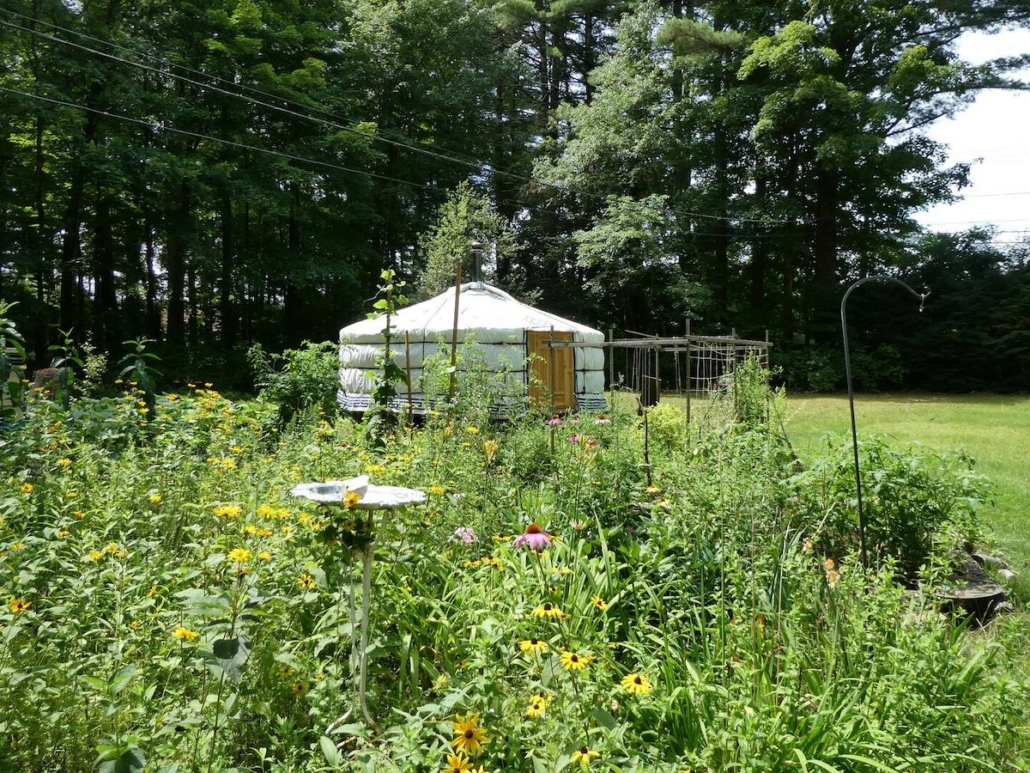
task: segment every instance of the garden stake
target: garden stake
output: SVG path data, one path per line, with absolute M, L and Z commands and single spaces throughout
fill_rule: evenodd
M 844 294 L 841 304 L 841 315 L 846 378 L 850 411 L 854 466 L 859 524 L 860 548 L 860 557 L 863 569 L 868 569 L 868 562 L 866 540 L 866 523 L 863 508 L 854 400 L 850 361 L 847 323 L 846 318 L 846 303 L 853 290 L 868 281 L 877 280 L 891 281 L 903 287 L 920 300 L 919 312 L 922 312 L 925 299 L 929 295 L 929 291 L 919 294 L 904 282 L 894 277 L 883 275 L 874 275 L 859 280 L 852 284 Z
M 456 263 L 456 276 L 454 310 L 451 344 L 448 396 L 450 404 L 450 411 L 453 412 L 453 403 L 455 394 L 457 335 L 458 331 L 462 270 L 462 264 L 460 260 Z

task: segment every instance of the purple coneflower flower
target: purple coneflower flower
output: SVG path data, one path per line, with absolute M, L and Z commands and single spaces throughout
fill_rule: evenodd
M 575 444 L 579 442 L 579 437 L 577 434 L 573 434 L 568 437 L 568 442 L 572 444 Z
M 608 424 L 610 423 L 610 421 L 605 414 L 601 414 L 595 419 L 595 423 L 599 425 Z
M 476 533 L 472 527 L 460 527 L 455 530 L 449 541 L 456 541 L 460 540 L 465 544 L 474 544 L 477 540 Z
M 515 538 L 512 544 L 516 547 L 523 545 L 528 546 L 531 550 L 538 551 L 544 549 L 550 544 L 551 536 L 545 532 L 533 521 L 527 527 L 525 533 Z
M 568 422 L 573 425 L 578 425 L 580 422 L 579 418 L 573 417 Z
M 548 421 L 548 425 L 553 426 L 559 426 L 563 424 L 562 419 L 556 415 L 551 417 Z

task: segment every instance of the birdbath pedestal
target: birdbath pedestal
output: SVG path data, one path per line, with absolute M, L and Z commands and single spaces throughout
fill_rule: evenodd
M 367 475 L 342 481 L 313 482 L 299 484 L 289 491 L 292 496 L 306 499 L 320 505 L 332 516 L 366 514 L 365 523 L 351 532 L 341 531 L 341 537 L 349 535 L 351 552 L 362 559 L 362 609 L 360 639 L 358 650 L 359 701 L 363 718 L 368 725 L 374 727 L 375 723 L 368 710 L 366 703 L 368 627 L 370 605 L 371 573 L 374 549 L 375 525 L 375 512 L 382 511 L 384 524 L 387 512 L 426 502 L 426 492 L 403 487 L 369 485 Z M 353 674 L 356 633 L 352 581 L 350 599 L 351 647 L 352 651 L 351 668 Z

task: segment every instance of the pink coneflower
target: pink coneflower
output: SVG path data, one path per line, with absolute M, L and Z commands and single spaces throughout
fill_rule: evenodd
M 573 434 L 569 436 L 568 441 L 569 443 L 574 444 L 578 443 L 580 438 L 577 434 Z
M 570 418 L 569 423 L 573 425 L 578 425 L 580 422 L 579 418 L 574 417 Z
M 531 550 L 538 551 L 544 549 L 550 544 L 551 536 L 545 532 L 534 522 L 527 526 L 525 533 L 515 538 L 512 544 L 516 547 L 523 545 L 527 545 Z
M 548 426 L 559 426 L 563 424 L 562 420 L 559 416 L 555 415 L 548 420 Z
M 608 424 L 611 422 L 606 416 L 606 415 L 602 413 L 595 419 L 595 423 L 599 425 Z
M 460 540 L 465 544 L 474 544 L 477 540 L 476 533 L 472 527 L 460 527 L 455 530 L 449 541 L 456 541 Z

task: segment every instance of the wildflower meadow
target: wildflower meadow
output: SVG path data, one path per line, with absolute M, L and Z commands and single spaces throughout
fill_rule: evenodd
M 274 399 L 229 399 L 208 382 L 161 390 L 139 378 L 160 363 L 134 359 L 106 397 L 77 392 L 66 406 L 38 393 L 0 430 L 0 769 L 34 771 L 447 771 L 928 771 L 1022 771 L 1028 762 L 1027 681 L 1006 666 L 1006 655 L 1023 647 L 1020 630 L 1000 619 L 981 631 L 945 606 L 937 592 L 965 541 L 980 539 L 977 513 L 990 491 L 965 458 L 862 440 L 863 472 L 869 482 L 870 568 L 859 565 L 850 445 L 828 448 L 823 458 L 800 463 L 775 427 L 778 399 L 758 372 L 741 378 L 736 398 L 716 397 L 687 424 L 682 411 L 660 404 L 643 418 L 617 401 L 607 413 L 555 415 L 540 411 L 493 421 L 478 383 L 462 381 L 454 404 L 413 425 L 401 417 L 370 437 L 363 422 L 334 414 L 318 398 L 286 414 Z M 374 483 L 425 491 L 426 503 L 371 515 L 351 499 L 329 509 L 288 494 L 295 484 L 364 475 Z M 360 556 L 370 544 L 375 557 L 364 589 Z M 367 685 L 360 699 L 357 660 L 367 656 Z M 367 641 L 355 641 L 356 623 L 367 624 Z M 359 621 L 366 591 L 370 618 Z

